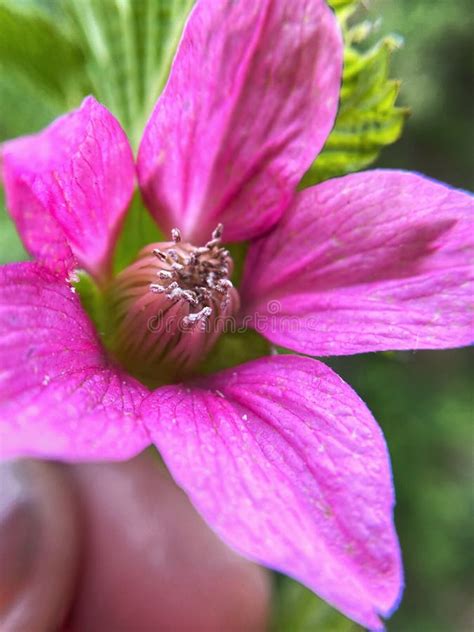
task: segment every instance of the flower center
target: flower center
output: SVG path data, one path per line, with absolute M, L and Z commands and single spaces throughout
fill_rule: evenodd
M 140 252 L 136 261 L 117 276 L 111 287 L 109 296 L 113 323 L 113 333 L 111 345 L 120 362 L 132 373 L 147 384 L 155 385 L 164 381 L 171 381 L 190 373 L 206 356 L 226 327 L 226 323 L 239 309 L 239 296 L 230 279 L 233 269 L 233 263 L 229 253 L 221 244 L 223 225 L 218 225 L 206 245 L 198 247 L 182 241 L 180 231 L 176 228 L 172 230 L 172 241 L 149 245 Z

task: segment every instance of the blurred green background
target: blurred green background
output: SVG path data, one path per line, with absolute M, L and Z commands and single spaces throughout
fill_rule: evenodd
M 459 632 L 471 629 L 474 612 L 470 599 L 473 587 L 472 465 L 474 399 L 471 391 L 474 363 L 469 350 L 384 354 L 334 360 L 330 362 L 366 401 L 384 429 L 392 457 L 397 499 L 396 520 L 403 550 L 406 572 L 406 589 L 402 605 L 387 625 L 389 632 Z M 402 139 L 384 150 L 377 165 L 416 170 L 464 189 L 474 189 L 472 105 L 473 69 L 473 9 L 471 0 L 375 0 L 368 5 L 368 17 L 381 19 L 377 36 L 394 31 L 402 36 L 405 45 L 393 57 L 392 76 L 402 80 L 399 102 L 412 110 Z M 66 68 L 81 67 L 83 50 L 61 52 L 63 43 L 54 30 L 47 38 L 30 41 L 27 30 L 18 29 L 8 13 L 0 13 L 0 140 L 38 129 L 67 107 L 75 106 L 83 91 L 81 70 L 72 76 L 66 69 L 59 85 L 55 74 L 44 77 L 44 67 L 52 64 L 51 49 Z M 280 577 L 276 578 L 275 629 L 287 632 L 318 630 L 325 632 L 359 629 L 293 582 Z M 3 209 L 0 209 L 0 263 L 24 257 L 19 241 Z M 54 18 L 60 1 L 19 0 L 9 5 L 27 9 L 40 4 Z M 17 62 L 12 65 L 5 62 L 8 50 L 15 53 Z M 37 68 L 41 82 L 26 79 Z M 162 55 L 166 44 L 153 54 Z M 167 33 L 172 47 L 175 35 Z M 100 64 L 89 75 L 100 73 Z M 9 3 L 0 0 L 0 10 Z M 186 0 L 180 0 L 176 5 L 186 5 Z

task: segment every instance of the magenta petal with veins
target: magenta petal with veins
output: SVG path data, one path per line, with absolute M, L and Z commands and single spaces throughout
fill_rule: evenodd
M 188 21 L 165 89 L 157 104 L 144 133 L 138 156 L 138 173 L 140 185 L 152 213 L 166 230 L 179 225 L 185 239 L 197 243 L 203 241 L 218 222 L 224 223 L 227 241 L 248 239 L 260 234 L 276 223 L 291 200 L 295 187 L 322 147 L 333 125 L 337 111 L 342 65 L 342 38 L 334 15 L 323 0 L 237 2 L 226 0 L 197 3 Z
M 402 572 L 399 548 L 392 520 L 394 497 L 388 455 L 382 433 L 365 405 L 349 386 L 324 364 L 308 358 L 281 356 L 254 361 L 191 384 L 163 387 L 144 400 L 142 411 L 151 435 L 175 479 L 189 495 L 198 510 L 223 539 L 246 556 L 295 577 L 354 620 L 375 630 L 383 628 L 378 615 L 388 615 L 398 602 L 402 583 Z
M 339 355 L 383 350 L 447 348 L 471 344 L 474 340 L 474 202 L 470 195 L 416 174 L 406 172 L 381 170 L 354 174 L 328 181 L 297 194 L 292 206 L 277 227 L 268 235 L 254 242 L 249 251 L 241 290 L 246 314 L 257 329 L 274 343 L 311 355 Z
M 132 196 L 134 185 L 134 164 L 129 142 L 119 124 L 110 112 L 93 98 L 88 96 L 79 109 L 63 116 L 39 134 L 10 141 L 2 147 L 3 175 L 7 205 L 25 245 L 29 252 L 54 271 L 65 272 L 77 266 L 83 268 L 102 281 L 109 274 L 112 252 L 120 225 Z
M 78 297 L 68 284 L 40 265 L 33 263 L 19 263 L 0 267 L 0 455 L 4 458 L 29 457 L 52 458 L 70 461 L 127 459 L 137 454 L 151 443 L 138 413 L 139 404 L 147 391 L 143 386 L 112 363 L 105 352 L 90 320 L 83 310 Z

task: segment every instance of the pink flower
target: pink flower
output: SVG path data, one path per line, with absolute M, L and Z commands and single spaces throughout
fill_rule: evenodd
M 236 312 L 239 297 L 228 284 L 219 299 L 215 273 L 226 284 L 232 262 L 219 243 L 199 253 L 190 244 L 202 245 L 220 222 L 229 241 L 251 240 L 240 293 L 240 316 L 272 342 L 302 354 L 322 356 L 395 349 L 449 348 L 472 343 L 472 203 L 468 195 L 414 174 L 396 171 L 373 171 L 334 179 L 296 194 L 294 189 L 329 135 L 336 113 L 342 65 L 342 40 L 334 17 L 323 1 L 198 2 L 187 24 L 169 80 L 144 133 L 137 162 L 139 184 L 150 211 L 164 230 L 180 228 L 183 240 L 157 246 L 163 254 L 151 259 L 151 250 L 125 272 L 125 286 L 111 276 L 111 258 L 115 240 L 133 192 L 135 168 L 128 141 L 114 117 L 92 98 L 38 135 L 9 142 L 3 150 L 3 175 L 9 208 L 25 244 L 36 261 L 3 266 L 0 272 L 0 451 L 5 458 L 29 456 L 78 461 L 129 458 L 155 443 L 175 478 L 213 529 L 231 546 L 248 557 L 295 577 L 354 620 L 372 629 L 383 629 L 379 616 L 388 616 L 398 603 L 402 585 L 401 559 L 392 516 L 394 499 L 389 460 L 382 433 L 364 403 L 332 370 L 317 360 L 297 355 L 268 356 L 209 376 L 151 389 L 126 372 L 105 348 L 68 279 L 78 267 L 87 270 L 103 288 L 113 287 L 118 294 L 118 315 L 127 343 L 136 344 L 132 373 L 139 374 L 155 351 L 142 313 L 169 305 L 189 317 L 209 304 L 210 313 Z M 190 330 L 180 353 L 208 343 L 203 328 Z M 155 260 L 162 290 L 151 292 L 148 276 Z M 155 357 L 166 362 L 176 350 L 174 343 Z M 116 349 L 131 358 L 119 336 Z M 202 277 L 203 266 L 211 267 L 212 280 Z

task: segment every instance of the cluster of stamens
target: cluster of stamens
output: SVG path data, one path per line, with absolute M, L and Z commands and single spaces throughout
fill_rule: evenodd
M 151 384 L 157 383 L 157 377 L 163 376 L 168 380 L 190 372 L 202 361 L 225 329 L 228 319 L 235 314 L 239 307 L 239 296 L 230 279 L 233 269 L 233 264 L 229 251 L 223 247 L 221 242 L 223 227 L 219 224 L 212 233 L 211 238 L 205 245 L 197 247 L 183 240 L 178 228 L 172 230 L 172 241 L 149 245 L 140 252 L 135 262 L 117 275 L 110 289 L 109 296 L 113 323 L 111 345 L 117 357 L 131 372 L 144 381 Z
M 229 278 L 231 271 L 231 261 L 229 251 L 222 247 L 221 242 L 223 227 L 220 223 L 212 233 L 211 240 L 201 247 L 196 247 L 182 243 L 181 233 L 178 228 L 172 229 L 171 234 L 175 247 L 164 250 L 157 248 L 153 249 L 153 254 L 166 268 L 160 269 L 157 273 L 160 283 L 154 282 L 150 284 L 150 290 L 156 293 L 163 294 L 170 300 L 177 300 L 181 299 L 187 302 L 192 310 L 185 318 L 186 324 L 191 324 L 205 320 L 210 317 L 213 311 L 213 305 L 218 297 L 220 310 L 225 311 L 230 300 L 230 290 L 234 287 Z

